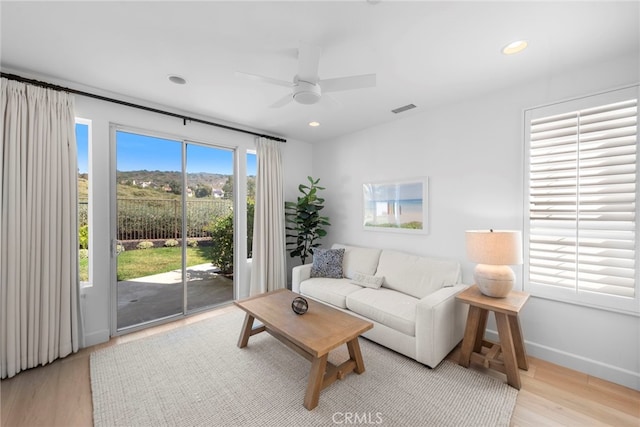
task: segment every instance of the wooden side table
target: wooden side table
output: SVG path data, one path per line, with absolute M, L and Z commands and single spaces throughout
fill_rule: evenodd
M 522 388 L 518 368 L 528 371 L 528 366 L 521 327 L 519 321 L 518 314 L 529 298 L 529 293 L 513 291 L 505 298 L 496 298 L 483 295 L 475 284 L 456 296 L 457 300 L 470 305 L 459 363 L 462 367 L 469 367 L 471 361 L 506 374 L 508 384 L 517 389 Z M 494 311 L 500 344 L 483 339 L 489 311 Z

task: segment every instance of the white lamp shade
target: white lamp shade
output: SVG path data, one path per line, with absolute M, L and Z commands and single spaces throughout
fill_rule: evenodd
M 471 230 L 466 232 L 466 241 L 467 257 L 472 261 L 480 264 L 495 265 L 511 265 L 522 264 L 522 241 L 520 231 L 508 230 Z

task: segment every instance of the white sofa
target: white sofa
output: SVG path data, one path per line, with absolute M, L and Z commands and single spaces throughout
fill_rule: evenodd
M 469 287 L 461 283 L 461 268 L 458 262 L 417 256 L 395 251 L 333 244 L 332 249 L 345 249 L 343 261 L 343 278 L 311 277 L 312 263 L 295 267 L 292 271 L 292 290 L 305 296 L 366 319 L 374 323 L 374 327 L 362 335 L 367 338 L 433 368 L 438 365 L 463 338 L 468 306 L 455 301 L 455 295 Z M 364 273 L 367 279 L 384 277 L 381 287 L 377 289 L 352 283 L 354 276 L 361 278 Z

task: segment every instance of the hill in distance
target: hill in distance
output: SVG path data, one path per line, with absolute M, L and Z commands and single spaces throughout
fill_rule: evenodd
M 180 199 L 180 195 L 166 190 L 166 188 L 180 185 L 181 172 L 167 171 L 155 171 L 142 170 L 138 171 L 117 171 L 117 198 L 147 198 Z M 193 191 L 199 186 L 207 186 L 215 190 L 221 190 L 232 176 L 231 175 L 215 174 L 204 172 L 187 174 L 187 184 Z M 88 178 L 86 174 L 80 174 L 78 178 L 78 197 L 81 199 L 88 199 Z M 251 176 L 248 181 L 250 194 L 255 187 L 255 176 Z
M 158 188 L 162 188 L 180 182 L 181 178 L 181 173 L 176 171 L 156 171 L 140 170 L 138 171 L 117 171 L 117 181 L 121 184 L 132 184 L 134 181 L 139 187 L 143 183 L 150 183 L 149 187 Z M 187 173 L 187 179 L 188 187 L 195 189 L 198 185 L 208 186 L 214 189 L 221 189 L 230 177 L 230 175 L 207 173 L 208 172 Z

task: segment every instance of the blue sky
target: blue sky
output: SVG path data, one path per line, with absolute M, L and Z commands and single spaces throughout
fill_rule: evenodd
M 405 183 L 373 184 L 366 184 L 371 200 L 377 201 L 400 200 L 414 200 L 423 198 L 423 182 L 407 182 Z
M 181 171 L 181 142 L 177 141 L 118 131 L 116 135 L 117 169 L 121 171 L 144 170 Z M 205 172 L 229 175 L 233 174 L 233 151 L 188 144 L 187 149 L 187 173 Z M 88 171 L 87 164 L 88 154 L 88 126 L 76 123 L 76 137 L 78 148 L 78 166 L 80 174 Z M 256 155 L 249 155 L 247 163 L 247 175 L 256 175 Z
M 88 173 L 88 126 L 86 125 L 77 123 L 76 126 L 77 156 L 79 174 L 80 173 Z

